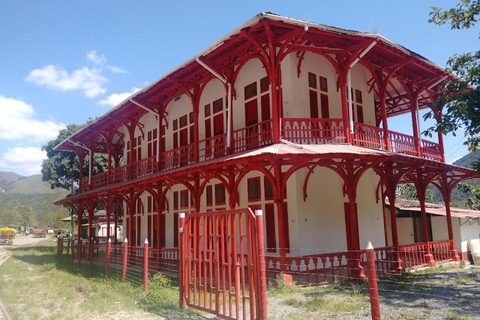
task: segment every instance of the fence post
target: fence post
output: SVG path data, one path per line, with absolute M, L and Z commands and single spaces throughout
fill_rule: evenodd
M 184 276 L 183 277 L 184 271 L 184 246 L 184 234 L 185 218 L 185 214 L 186 213 L 182 212 L 179 215 L 180 224 L 179 231 L 179 235 L 180 233 L 179 240 L 179 306 L 180 308 L 184 308 L 185 299 L 185 295 Z
M 60 260 L 63 260 L 63 237 L 58 237 L 57 240 L 57 253 L 59 257 Z
M 89 243 L 89 269 L 90 273 L 92 273 L 93 259 L 93 254 L 94 246 L 93 242 L 94 238 L 92 236 Z
M 122 282 L 125 282 L 126 280 L 127 269 L 128 255 L 128 240 L 129 239 L 125 238 L 123 246 L 123 261 L 122 278 Z
M 68 238 L 67 243 L 66 259 L 68 259 L 68 256 L 70 252 L 70 246 L 71 238 Z
M 260 320 L 268 320 L 267 306 L 266 285 L 267 287 L 266 278 L 265 250 L 264 243 L 263 215 L 262 210 L 256 210 L 255 212 L 257 232 L 257 237 L 258 259 L 259 276 L 258 281 L 258 286 L 260 290 L 258 300 L 258 315 Z
M 148 239 L 145 239 L 144 246 L 144 291 L 147 292 L 148 292 L 148 268 L 149 256 L 148 258 L 149 252 L 149 244 Z
M 75 245 L 73 237 L 72 236 L 71 243 L 71 266 L 73 267 L 74 256 L 75 254 L 74 249 Z
M 374 249 L 371 243 L 372 242 L 368 242 L 366 250 L 367 260 L 368 278 L 370 298 L 371 310 L 372 320 L 380 320 L 381 317 L 378 292 L 375 265 L 375 256 Z
M 78 253 L 77 251 L 78 259 L 78 269 L 80 269 L 81 264 L 82 252 L 83 248 L 82 250 L 82 239 L 80 238 L 78 238 Z
M 106 251 L 106 278 L 109 278 L 110 266 L 110 259 L 111 243 L 111 239 L 109 238 L 107 242 Z

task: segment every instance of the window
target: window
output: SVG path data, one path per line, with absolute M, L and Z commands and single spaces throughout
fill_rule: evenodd
M 216 185 L 215 186 L 215 204 L 218 205 L 224 205 L 226 200 L 225 193 L 225 188 L 222 184 L 218 184 Z
M 147 134 L 147 154 L 148 158 L 155 156 L 156 156 L 157 152 L 157 129 L 156 129 L 149 131 Z
M 257 201 L 261 200 L 261 199 L 260 178 L 251 178 L 253 179 L 249 179 L 247 183 L 248 185 L 248 198 L 249 202 L 253 201 Z
M 310 111 L 310 118 L 329 118 L 329 106 L 328 89 L 328 85 L 327 78 L 321 76 L 317 77 L 317 75 L 313 73 L 309 72 L 308 75 L 309 97 Z

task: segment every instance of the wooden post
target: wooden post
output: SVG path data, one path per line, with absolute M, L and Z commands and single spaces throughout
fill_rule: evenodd
M 71 246 L 71 266 L 73 266 L 74 256 L 75 254 L 74 249 L 75 245 L 74 240 L 72 235 Z
M 110 259 L 111 243 L 111 239 L 108 239 L 107 244 L 106 251 L 106 278 L 109 278 L 110 264 Z
M 367 272 L 369 287 L 370 299 L 372 320 L 380 320 L 381 317 L 378 292 L 375 265 L 375 256 L 374 249 L 371 243 L 369 241 L 366 249 L 367 261 L 367 266 L 368 272 Z
M 125 238 L 123 248 L 123 264 L 122 277 L 122 281 L 125 282 L 126 280 L 127 269 L 128 257 L 128 240 L 129 239 Z
M 185 304 L 185 294 L 184 271 L 184 236 L 185 216 L 185 212 L 184 214 L 183 212 L 179 214 L 180 225 L 179 230 L 179 262 L 179 306 L 180 308 L 184 308 Z
M 260 289 L 257 306 L 257 310 L 258 316 L 260 320 L 268 320 L 267 305 L 266 286 L 267 288 L 266 275 L 265 250 L 264 241 L 263 216 L 262 218 L 263 214 L 261 210 L 255 210 L 256 221 L 257 233 L 257 238 L 258 258 L 259 258 L 258 262 L 259 272 L 258 281 L 258 285 Z
M 148 258 L 149 252 L 149 245 L 148 240 L 146 237 L 144 244 L 144 271 L 144 291 L 147 292 L 148 292 L 148 270 L 149 256 Z
M 80 269 L 81 264 L 82 248 L 82 240 L 79 236 L 78 241 L 78 269 Z

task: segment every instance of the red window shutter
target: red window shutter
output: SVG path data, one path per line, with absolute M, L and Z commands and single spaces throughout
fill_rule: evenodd
M 320 99 L 321 97 L 321 112 L 322 118 L 329 118 L 329 104 L 328 95 L 324 94 L 321 94 Z
M 174 219 L 173 227 L 174 243 L 174 247 L 177 248 L 178 248 L 179 229 L 178 226 L 178 213 L 174 213 L 173 217 Z
M 364 124 L 362 123 L 364 123 L 363 108 L 361 105 L 357 105 L 356 107 L 357 111 L 357 122 Z
M 266 95 L 261 96 L 261 107 L 262 117 L 261 122 L 266 121 L 271 119 L 270 112 L 270 101 L 269 94 L 264 94 Z
M 287 202 L 282 204 L 283 218 L 284 225 L 285 245 L 286 249 L 285 247 L 287 253 L 290 253 L 290 247 L 289 228 L 288 208 Z
M 265 212 L 266 234 L 266 240 L 267 252 L 276 252 L 277 248 L 276 239 L 275 216 L 274 204 L 266 204 L 265 207 Z
M 136 246 L 140 246 L 141 244 L 141 216 L 137 216 L 137 225 L 136 227 L 137 233 Z
M 310 101 L 310 117 L 313 118 L 318 118 L 318 99 L 317 92 L 312 90 L 309 91 Z

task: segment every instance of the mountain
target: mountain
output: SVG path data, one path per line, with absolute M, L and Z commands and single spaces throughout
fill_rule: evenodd
M 3 190 L 0 193 L 0 221 L 2 212 L 21 211 L 27 209 L 33 212 L 33 225 L 44 228 L 51 226 L 54 227 L 64 227 L 59 220 L 69 215 L 68 208 L 53 205 L 53 202 L 66 197 L 68 191 L 63 189 L 51 189 L 49 182 L 43 182 L 41 174 L 24 177 L 14 173 L 8 172 L 0 172 L 0 186 Z
M 0 192 L 2 192 L 2 190 L 7 191 L 11 189 L 12 188 L 12 184 L 19 180 L 24 178 L 22 176 L 12 172 L 0 172 Z

